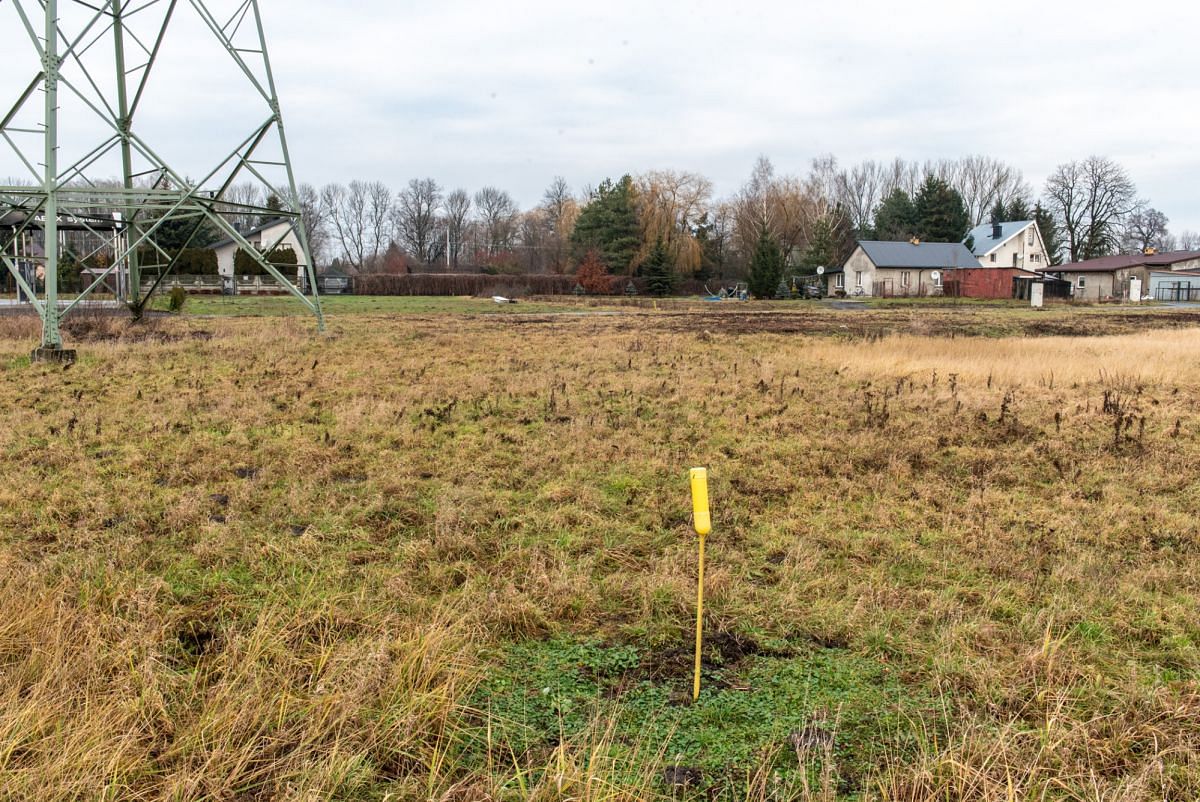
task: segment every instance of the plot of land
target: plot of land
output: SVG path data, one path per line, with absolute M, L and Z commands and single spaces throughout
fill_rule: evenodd
M 0 788 L 12 799 L 874 799 L 1190 799 L 1200 796 L 1200 482 L 1200 314 L 1175 311 L 888 307 L 851 311 L 795 305 L 760 314 L 753 305 L 591 306 L 572 301 L 495 309 L 486 302 L 332 301 L 328 336 L 300 316 L 237 317 L 197 304 L 184 318 L 76 323 L 81 362 L 68 369 L 28 365 L 34 321 L 0 319 L 0 732 Z M 696 560 L 685 474 L 693 464 L 710 468 L 716 530 L 710 540 L 704 694 L 689 705 Z

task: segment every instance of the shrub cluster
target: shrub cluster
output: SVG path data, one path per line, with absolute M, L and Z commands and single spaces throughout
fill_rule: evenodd
M 286 277 L 294 276 L 298 262 L 296 252 L 290 248 L 276 248 L 268 254 L 264 254 L 269 262 L 273 265 Z M 239 248 L 235 256 L 234 268 L 236 276 L 261 276 L 270 275 L 266 268 L 249 253 L 243 249 Z

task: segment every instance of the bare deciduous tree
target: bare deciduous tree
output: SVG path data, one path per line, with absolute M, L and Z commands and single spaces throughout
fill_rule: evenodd
M 378 262 L 378 255 L 389 245 L 387 236 L 391 207 L 391 190 L 380 182 L 364 182 L 355 180 L 348 187 L 338 184 L 327 185 L 322 189 L 321 200 L 330 220 L 333 235 L 345 258 L 351 266 L 359 270 L 369 269 Z
M 260 185 L 249 182 L 231 184 L 222 194 L 220 199 L 223 203 L 217 203 L 217 210 L 235 229 L 241 232 L 249 231 L 259 225 L 261 217 L 259 212 L 246 209 L 243 207 L 263 207 L 265 203 L 265 195 Z
M 983 223 L 991 210 L 1000 204 L 1007 208 L 1015 200 L 1020 199 L 1028 202 L 1034 193 L 1019 169 L 988 156 L 976 155 L 957 160 L 957 168 L 952 171 L 954 178 L 951 184 L 962 196 L 972 227 Z
M 1113 253 L 1119 248 L 1122 223 L 1136 206 L 1136 188 L 1123 167 L 1108 158 L 1093 156 L 1084 160 L 1060 164 L 1047 180 L 1045 190 L 1047 205 L 1056 216 L 1066 241 L 1067 251 L 1072 262 L 1095 258 Z
M 1178 236 L 1177 245 L 1180 249 L 1190 251 L 1200 250 L 1200 233 L 1189 230 L 1183 230 Z
M 300 183 L 297 188 L 302 223 L 308 236 L 309 245 L 314 261 L 320 264 L 325 259 L 329 241 L 329 234 L 327 226 L 327 210 L 322 202 L 321 195 L 313 185 L 306 183 Z
M 545 212 L 545 222 L 549 230 L 549 241 L 546 246 L 549 267 L 555 272 L 566 272 L 570 238 L 579 215 L 580 208 L 565 179 L 557 175 L 554 180 L 544 193 L 541 207 Z
M 454 267 L 457 268 L 464 245 L 472 207 L 471 197 L 466 190 L 461 188 L 454 190 L 447 195 L 445 202 L 445 219 L 449 234 L 450 259 Z
M 1172 244 L 1168 229 L 1169 220 L 1165 214 L 1154 208 L 1139 208 L 1129 215 L 1125 223 L 1123 242 L 1123 250 L 1130 253 L 1143 253 L 1152 248 L 1158 251 L 1168 251 Z
M 444 253 L 445 246 L 437 213 L 442 203 L 441 188 L 433 178 L 410 180 L 409 185 L 398 193 L 392 216 L 399 241 L 415 259 L 430 265 Z
M 886 182 L 884 166 L 873 160 L 868 160 L 838 172 L 835 181 L 835 192 L 838 202 L 844 209 L 854 229 L 860 233 L 869 231 L 873 224 L 874 211 L 883 199 L 881 192 Z
M 549 240 L 552 233 L 546 209 L 540 207 L 519 215 L 518 229 L 520 242 L 520 262 L 527 273 L 545 273 L 548 261 Z
M 511 248 L 516 234 L 517 226 L 518 206 L 508 193 L 495 187 L 487 186 L 477 192 L 474 199 L 483 230 L 484 244 L 491 255 Z

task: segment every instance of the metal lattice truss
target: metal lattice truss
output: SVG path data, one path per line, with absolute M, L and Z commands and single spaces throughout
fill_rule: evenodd
M 43 319 L 43 348 L 61 348 L 60 321 L 99 288 L 117 286 L 122 299 L 137 316 L 180 260 L 179 241 L 190 247 L 203 232 L 217 232 L 240 247 L 323 323 L 315 271 L 290 158 L 258 0 L 0 0 L 0 13 L 16 14 L 25 42 L 32 46 L 29 81 L 18 74 L 17 98 L 0 119 L 0 149 L 21 174 L 0 186 L 0 260 Z M 207 130 L 192 143 L 222 141 L 229 151 L 208 161 L 198 180 L 174 168 L 138 126 L 161 99 L 186 98 L 191 90 L 178 71 L 154 84 L 166 54 L 195 53 L 201 39 L 212 48 L 210 57 L 194 57 L 199 80 L 220 64 L 231 68 L 220 90 L 241 89 L 237 98 L 229 97 L 231 112 L 211 134 Z M 83 260 L 102 252 L 106 254 L 81 293 L 67 303 L 59 302 L 60 259 Z M 253 242 L 232 220 L 252 218 L 290 220 L 278 242 Z M 300 244 L 297 275 L 286 276 L 266 256 L 293 233 Z M 256 184 L 272 208 L 230 200 L 230 190 L 240 183 Z M 32 264 L 45 285 L 41 296 L 29 275 Z M 165 248 L 160 241 L 168 230 L 177 247 Z M 11 77 L 20 65 L 11 61 L 3 67 Z M 155 122 L 164 128 L 161 112 Z

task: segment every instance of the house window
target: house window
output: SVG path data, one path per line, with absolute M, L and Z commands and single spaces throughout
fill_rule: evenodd
M 1077 287 L 1080 289 L 1085 289 L 1086 287 L 1085 276 L 1079 276 L 1077 282 Z
M 1041 257 L 1039 253 L 1034 253 L 1030 255 L 1030 261 L 1034 263 L 1038 263 L 1041 261 Z
M 901 274 L 901 287 L 908 287 L 910 284 L 910 271 L 903 271 Z
M 855 271 L 856 287 L 863 287 L 862 276 L 862 271 Z
M 991 254 L 990 255 L 990 262 L 995 263 L 997 260 L 997 254 L 993 253 Z
M 934 286 L 939 288 L 943 286 L 943 279 L 942 275 L 940 271 L 935 271 L 933 282 Z
M 1032 247 L 1035 243 L 1035 235 L 1032 226 L 1029 230 L 1027 237 L 1027 244 Z
M 835 288 L 840 289 L 844 289 L 845 285 L 845 273 L 840 273 L 836 275 L 835 282 Z
M 1018 269 L 1019 265 L 1019 254 L 1015 253 L 1013 255 L 1013 267 Z

